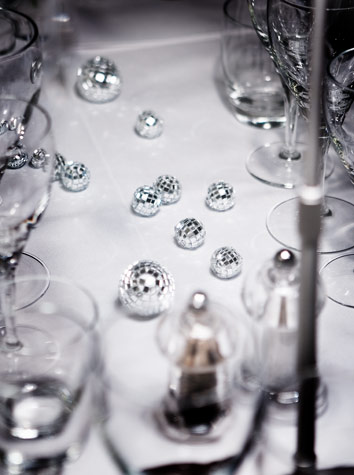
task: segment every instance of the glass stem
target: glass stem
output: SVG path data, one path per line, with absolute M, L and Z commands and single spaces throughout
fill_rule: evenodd
M 5 346 L 6 350 L 18 350 L 22 346 L 17 336 L 16 325 L 14 315 L 15 284 L 14 276 L 18 261 L 16 257 L 13 256 L 1 261 L 0 282 L 1 282 L 0 301 L 0 308 L 3 321 L 3 326 L 1 334 L 2 345 Z
M 297 101 L 295 97 L 291 92 L 287 86 L 283 82 L 284 94 L 284 105 L 286 121 L 285 124 L 285 144 L 282 150 L 279 154 L 280 158 L 288 160 L 298 160 L 301 156 L 300 152 L 296 148 L 296 141 L 298 118 L 298 108 Z
M 330 144 L 330 139 L 324 126 L 322 126 L 323 133 L 320 138 L 320 145 L 321 155 L 322 159 L 320 160 L 318 173 L 321 178 L 321 184 L 323 192 L 322 213 L 323 218 L 332 216 L 332 210 L 328 207 L 326 198 L 325 187 L 325 175 L 326 165 Z

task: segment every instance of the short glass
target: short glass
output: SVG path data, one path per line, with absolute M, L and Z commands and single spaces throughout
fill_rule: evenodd
M 221 59 L 227 98 L 230 105 L 236 117 L 240 122 L 267 129 L 283 125 L 285 121 L 284 112 L 284 95 L 279 76 L 269 55 L 257 35 L 252 23 L 247 1 L 227 0 L 224 4 L 224 25 L 221 44 Z
M 76 284 L 57 278 L 52 277 L 48 289 L 44 295 L 31 305 L 15 311 L 13 316 L 20 341 L 25 351 L 10 350 L 4 347 L 0 349 L 0 472 L 12 474 L 40 473 L 48 467 L 61 467 L 65 461 L 74 460 L 79 456 L 89 433 L 93 411 L 93 382 L 95 378 L 95 368 L 99 361 L 98 343 L 96 329 L 98 315 L 95 301 L 87 291 Z M 16 293 L 20 296 L 22 291 L 35 280 L 37 286 L 39 278 L 29 276 L 18 278 L 16 282 Z

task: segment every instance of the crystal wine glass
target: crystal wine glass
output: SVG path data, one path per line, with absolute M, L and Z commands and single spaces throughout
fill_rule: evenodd
M 291 93 L 287 84 L 280 74 L 280 77 L 284 91 L 285 125 L 285 138 L 284 142 L 276 142 L 262 146 L 251 153 L 247 160 L 246 165 L 250 174 L 261 181 L 270 185 L 286 188 L 288 189 L 293 188 L 303 182 L 303 159 L 304 145 L 300 143 L 296 143 L 296 138 L 298 115 L 298 109 L 296 98 Z M 249 8 L 253 24 L 258 35 L 274 62 L 277 70 L 279 69 L 270 43 L 267 22 L 267 3 L 263 0 L 248 0 Z
M 0 473 L 11 475 L 57 474 L 62 473 L 63 463 L 67 461 L 75 461 L 80 454 L 88 435 L 90 426 L 93 421 L 94 384 L 97 365 L 100 363 L 96 330 L 98 314 L 96 302 L 89 292 L 75 283 L 52 276 L 49 289 L 42 298 L 27 308 L 15 311 L 13 316 L 16 321 L 17 330 L 26 351 L 17 351 L 7 352 L 1 347 L 0 354 Z M 31 285 L 40 285 L 41 278 L 34 275 L 16 279 L 14 301 Z M 3 280 L 0 284 L 0 295 L 7 291 L 8 283 Z M 39 343 L 44 340 L 45 346 Z
M 326 114 L 327 122 L 331 138 L 339 157 L 349 174 L 350 180 L 354 184 L 354 74 L 354 49 L 352 48 L 341 53 L 334 58 L 330 63 L 328 70 L 328 75 L 326 91 L 328 106 L 326 109 Z M 336 302 L 349 307 L 354 307 L 354 254 L 347 254 L 342 256 L 337 257 L 326 264 L 321 271 L 322 276 L 326 282 L 327 296 Z M 351 228 L 353 229 L 353 222 Z
M 268 25 L 269 37 L 279 70 L 283 78 L 296 98 L 302 115 L 307 119 L 310 104 L 309 91 L 312 49 L 311 33 L 313 29 L 314 17 L 314 9 L 310 0 L 268 0 Z M 354 208 L 353 204 L 338 198 L 325 196 L 322 208 L 322 231 L 318 251 L 324 253 L 341 251 L 352 248 L 354 244 L 350 231 L 351 226 L 354 221 Z M 354 1 L 332 0 L 326 8 L 325 41 L 325 64 L 338 52 L 352 43 L 352 20 L 354 20 Z M 267 219 L 267 228 L 271 235 L 279 242 L 289 248 L 294 249 L 300 249 L 300 240 L 298 230 L 298 198 L 293 198 L 277 205 L 273 208 Z M 321 147 L 321 157 L 318 172 L 324 179 L 325 161 L 330 141 L 325 122 L 324 111 L 328 105 L 325 97 L 322 103 L 321 135 L 319 139 Z
M 0 281 L 6 281 L 11 282 L 31 230 L 31 223 L 35 217 L 41 215 L 48 203 L 54 169 L 54 146 L 51 131 L 51 121 L 46 111 L 40 107 L 22 100 L 0 97 L 0 124 L 1 128 L 0 143 Z M 14 304 L 11 290 L 13 286 L 9 285 L 0 296 L 0 308 L 1 312 L 0 325 L 0 351 L 26 351 L 25 347 L 28 341 L 20 341 L 17 335 L 12 313 Z M 33 298 L 31 287 L 27 287 L 26 291 Z M 37 292 L 38 288 L 34 286 Z
M 42 55 L 40 41 L 37 27 L 34 21 L 29 17 L 19 12 L 10 10 L 0 7 L 0 96 L 12 96 L 23 99 L 29 102 L 37 103 L 40 93 L 42 78 Z M 49 282 L 49 272 L 44 263 L 37 257 L 27 253 L 23 253 L 17 272 L 18 275 L 31 273 L 41 275 L 47 274 Z M 42 293 L 43 289 L 33 289 L 33 296 L 27 292 L 23 300 L 19 305 L 26 305 L 30 303 Z

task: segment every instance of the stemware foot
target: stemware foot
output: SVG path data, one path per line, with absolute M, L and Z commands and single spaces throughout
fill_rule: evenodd
M 347 254 L 335 258 L 326 263 L 320 270 L 320 274 L 324 282 L 328 298 L 341 305 L 354 308 L 354 254 Z
M 297 153 L 294 152 L 294 158 L 288 159 L 282 157 L 282 152 L 285 145 L 281 142 L 266 144 L 258 148 L 247 158 L 246 167 L 249 173 L 255 178 L 266 184 L 277 187 L 290 189 L 303 183 L 303 154 L 306 147 L 302 144 L 297 144 Z
M 250 154 L 246 161 L 246 167 L 248 171 L 252 176 L 265 184 L 281 188 L 291 189 L 304 183 L 303 170 L 304 154 L 306 149 L 306 145 L 302 143 L 297 143 L 293 158 L 288 158 L 283 154 L 284 148 L 284 143 L 280 142 L 276 142 L 263 145 Z M 334 163 L 332 159 L 328 158 L 326 165 L 325 178 L 328 178 L 332 173 L 334 169 Z
M 326 205 L 330 212 L 325 215 L 322 220 L 322 227 L 318 250 L 319 253 L 330 253 L 348 250 L 354 247 L 353 233 L 354 227 L 354 205 L 340 198 L 325 196 Z M 299 198 L 292 198 L 288 200 L 276 205 L 270 212 L 267 217 L 267 227 L 268 231 L 273 238 L 285 247 L 295 250 L 300 250 L 301 244 L 299 229 Z

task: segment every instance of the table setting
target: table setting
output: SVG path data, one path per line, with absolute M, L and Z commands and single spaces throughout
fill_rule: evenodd
M 0 271 L 0 473 L 8 475 L 97 473 L 113 474 L 238 474 L 243 475 L 352 473 L 354 464 L 350 441 L 354 432 L 352 346 L 354 327 L 353 268 L 354 235 L 352 114 L 354 42 L 349 28 L 354 2 L 295 0 L 207 0 L 201 3 L 190 0 L 19 1 L 0 1 L 0 147 Z

